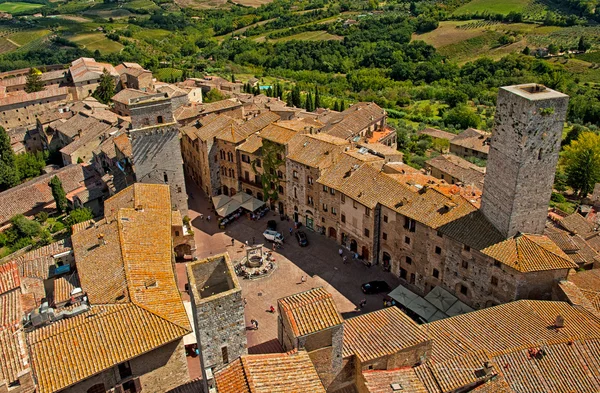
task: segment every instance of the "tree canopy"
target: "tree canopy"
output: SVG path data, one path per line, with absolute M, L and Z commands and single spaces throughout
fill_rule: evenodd
M 44 84 L 42 80 L 41 81 L 42 72 L 38 69 L 31 67 L 26 78 L 25 92 L 29 93 L 38 92 L 44 90 Z
M 57 209 L 60 213 L 66 212 L 67 208 L 67 201 L 66 194 L 63 187 L 60 179 L 56 176 L 53 176 L 50 182 L 50 185 L 53 197 L 55 201 Z
M 600 136 L 592 132 L 587 131 L 581 133 L 577 139 L 565 147 L 562 158 L 567 178 L 567 184 L 572 188 L 579 198 L 585 198 L 588 194 L 592 193 L 596 183 L 600 182 Z
M 107 69 L 103 69 L 103 72 L 100 78 L 100 82 L 98 86 L 92 95 L 99 101 L 104 104 L 110 104 L 111 100 L 115 93 L 115 84 L 114 80 L 112 76 Z
M 11 146 L 9 137 L 4 128 L 0 126 L 0 191 L 3 191 L 16 185 L 19 183 L 20 177 L 15 164 L 15 155 Z

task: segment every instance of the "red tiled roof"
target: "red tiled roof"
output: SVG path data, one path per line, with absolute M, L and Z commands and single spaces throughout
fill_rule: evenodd
M 336 308 L 331 294 L 320 287 L 292 295 L 278 300 L 279 307 L 287 318 L 296 337 L 307 335 L 325 329 L 342 324 L 342 318 Z
M 15 260 L 0 265 L 0 294 L 7 292 L 16 288 L 20 286 L 20 280 L 18 272 L 18 266 Z

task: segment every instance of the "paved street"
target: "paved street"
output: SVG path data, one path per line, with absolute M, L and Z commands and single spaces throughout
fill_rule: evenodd
M 281 220 L 273 211 L 258 221 L 252 221 L 243 216 L 223 230 L 219 229 L 210 201 L 198 187 L 188 182 L 188 193 L 193 196 L 189 200 L 189 213 L 195 233 L 197 256 L 200 259 L 227 251 L 234 262 L 242 258 L 245 254 L 244 246 L 247 240 L 250 245 L 254 239 L 258 243 L 264 242 L 262 234 L 269 219 L 277 220 L 278 230 L 286 236 L 283 248 L 274 253 L 277 268 L 269 277 L 252 280 L 239 279 L 247 302 L 245 316 L 248 327 L 252 318 L 259 322 L 259 329 L 255 331 L 248 330 L 248 346 L 251 353 L 281 351 L 277 341 L 277 314 L 272 314 L 267 311 L 271 304 L 276 308 L 277 299 L 302 291 L 321 286 L 332 294 L 340 313 L 346 318 L 383 308 L 383 295 L 364 295 L 359 287 L 362 283 L 377 279 L 384 279 L 393 289 L 397 284 L 397 279 L 389 273 L 383 271 L 380 266 L 368 267 L 357 261 L 352 261 L 347 251 L 350 263 L 344 265 L 338 253 L 339 247 L 334 241 L 309 230 L 305 230 L 310 246 L 301 248 L 294 237 L 290 236 L 289 229 L 293 223 Z M 184 263 L 177 266 L 180 289 L 183 291 L 186 280 Z M 362 298 L 367 298 L 367 304 L 360 313 L 354 310 Z M 306 276 L 306 282 L 301 282 L 301 276 Z M 271 243 L 265 243 L 265 247 L 271 248 Z M 233 248 L 231 244 L 232 237 L 235 241 Z M 200 219 L 200 214 L 204 214 L 204 219 Z M 210 214 L 211 221 L 206 220 Z

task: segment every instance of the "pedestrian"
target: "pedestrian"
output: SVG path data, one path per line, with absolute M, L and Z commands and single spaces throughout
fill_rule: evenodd
M 251 321 L 252 327 L 253 325 L 254 330 L 258 330 L 259 325 L 257 320 L 252 319 Z
M 301 283 L 305 283 L 306 281 L 306 276 L 302 275 L 304 276 L 301 276 Z
M 231 245 L 233 248 L 235 241 L 232 237 L 231 239 Z
M 246 247 L 250 246 L 249 245 L 249 243 L 247 239 L 245 242 Z
M 346 264 L 348 263 L 347 256 L 344 255 L 343 258 L 343 263 Z
M 275 251 L 276 247 L 276 245 L 273 241 L 272 249 L 273 247 L 273 251 Z
M 290 226 L 289 231 L 291 237 L 293 230 Z
M 247 301 L 245 297 L 241 300 L 243 300 L 243 305 L 246 306 L 247 305 Z
M 340 257 L 344 256 L 343 255 L 343 250 L 344 249 L 340 248 L 338 254 L 339 252 Z
M 274 313 L 275 313 L 275 309 L 273 305 L 271 305 L 269 309 L 269 312 Z
M 203 220 L 204 218 L 203 214 L 201 212 L 200 214 L 200 219 Z
M 366 306 L 367 301 L 368 300 L 364 299 L 360 301 L 359 305 L 359 309 L 361 309 Z
M 255 238 L 253 235 L 252 240 L 252 244 L 255 245 Z
M 211 221 L 211 217 L 209 214 L 207 217 L 207 221 L 210 222 Z

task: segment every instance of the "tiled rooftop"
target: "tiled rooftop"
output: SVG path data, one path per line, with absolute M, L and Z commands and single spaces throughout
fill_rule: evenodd
M 355 355 L 363 362 L 393 354 L 403 349 L 427 342 L 428 338 L 425 331 L 397 307 L 391 307 L 381 310 L 344 320 L 344 330 L 343 353 L 344 357 Z
M 402 368 L 404 369 L 382 370 L 375 370 L 363 371 L 363 376 L 368 393 L 398 393 L 398 390 L 393 390 L 392 384 L 398 384 L 402 388 L 401 393 L 429 393 L 425 386 L 418 377 L 413 368 Z
M 546 236 L 526 234 L 500 242 L 482 250 L 483 253 L 521 272 L 528 272 L 549 270 L 577 268 L 577 266 L 555 243 Z
M 488 139 L 492 135 L 487 132 L 471 128 L 468 129 L 455 136 L 451 141 L 451 145 L 454 145 L 470 149 L 487 154 L 489 151 L 489 143 Z
M 320 287 L 292 295 L 278 300 L 279 306 L 290 323 L 293 331 L 296 337 L 307 335 L 313 333 L 335 326 L 342 324 L 342 318 L 336 308 L 331 294 Z
M 311 360 L 305 351 L 280 354 L 246 355 L 239 358 L 222 369 L 215 373 L 216 386 L 219 392 L 251 393 L 290 393 L 295 392 L 326 393 Z

